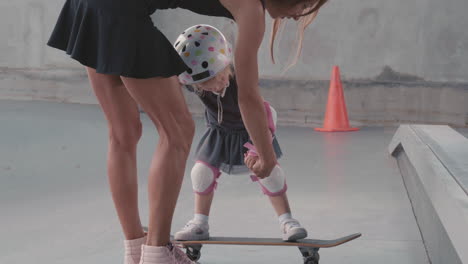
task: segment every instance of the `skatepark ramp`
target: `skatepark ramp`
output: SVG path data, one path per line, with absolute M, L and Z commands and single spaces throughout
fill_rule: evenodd
M 407 190 L 418 225 L 431 263 L 436 264 L 468 264 L 468 139 L 448 126 L 410 125 L 401 125 L 395 134 L 389 146 L 389 151 L 396 159 Z

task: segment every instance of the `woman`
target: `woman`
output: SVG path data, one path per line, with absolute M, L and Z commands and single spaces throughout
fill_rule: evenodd
M 86 67 L 90 82 L 106 117 L 109 129 L 108 176 L 113 199 L 125 237 L 125 263 L 191 263 L 180 250 L 169 243 L 172 218 L 194 132 L 194 125 L 182 94 L 177 75 L 189 70 L 167 39 L 153 24 L 150 16 L 155 10 L 180 7 L 200 14 L 233 18 L 238 26 L 238 39 L 235 52 L 236 77 L 239 88 L 238 94 L 240 110 L 246 127 L 259 155 L 258 161 L 250 168 L 259 178 L 266 178 L 276 165 L 276 158 L 270 141 L 263 100 L 259 94 L 257 53 L 265 31 L 265 9 L 275 20 L 275 35 L 282 18 L 302 19 L 303 30 L 326 0 L 66 0 L 48 44 L 65 52 Z M 150 210 L 148 235 L 142 229 L 138 210 L 137 195 L 136 147 L 141 134 L 141 123 L 139 117 L 138 104 L 142 107 L 157 128 L 160 138 L 150 168 L 148 186 Z

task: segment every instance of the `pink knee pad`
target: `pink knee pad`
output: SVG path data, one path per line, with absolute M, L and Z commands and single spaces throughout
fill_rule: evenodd
M 287 186 L 285 176 L 283 171 L 279 165 L 276 165 L 269 177 L 262 179 L 260 179 L 252 174 L 251 177 L 252 181 L 257 182 L 258 182 L 261 187 L 264 194 L 270 196 L 278 196 L 284 194 L 287 190 Z
M 195 164 L 191 172 L 192 184 L 194 192 L 200 195 L 207 195 L 211 193 L 216 189 L 217 185 L 217 179 L 220 177 L 221 173 L 219 169 L 205 162 L 198 160 Z

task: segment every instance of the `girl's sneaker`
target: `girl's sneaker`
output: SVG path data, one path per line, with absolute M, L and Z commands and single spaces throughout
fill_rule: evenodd
M 308 235 L 306 229 L 301 226 L 299 222 L 295 219 L 290 218 L 284 221 L 280 224 L 280 227 L 282 232 L 282 236 L 284 241 L 294 241 L 305 238 Z
M 209 227 L 208 223 L 206 223 L 192 219 L 187 223 L 183 229 L 177 232 L 173 237 L 177 240 L 208 240 L 209 238 Z

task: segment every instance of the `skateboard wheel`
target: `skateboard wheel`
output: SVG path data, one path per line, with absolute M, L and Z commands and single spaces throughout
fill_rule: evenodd
M 200 259 L 201 255 L 201 254 L 200 250 L 195 249 L 188 247 L 186 250 L 186 254 L 189 259 L 193 261 L 198 261 Z
M 309 256 L 305 257 L 304 258 L 304 264 L 318 264 L 320 259 L 320 256 L 318 252 L 312 252 Z

